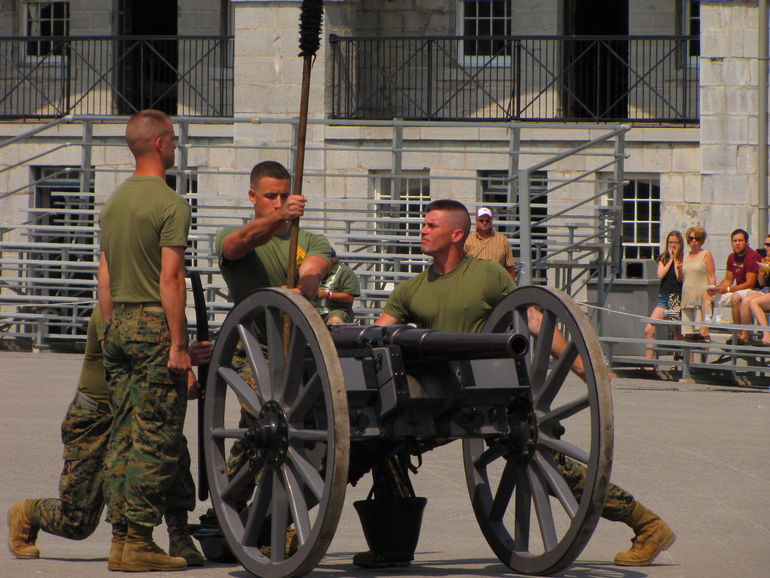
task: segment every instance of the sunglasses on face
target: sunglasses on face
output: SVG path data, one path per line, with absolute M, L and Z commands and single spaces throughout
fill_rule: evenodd
M 698 240 L 699 242 L 700 238 L 698 237 L 692 236 L 688 236 L 688 241 L 694 241 Z

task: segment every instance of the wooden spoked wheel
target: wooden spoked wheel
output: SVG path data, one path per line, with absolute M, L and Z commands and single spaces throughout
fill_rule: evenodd
M 231 550 L 246 569 L 256 575 L 268 578 L 303 575 L 312 570 L 326 553 L 341 515 L 347 481 L 350 438 L 346 391 L 339 359 L 328 329 L 311 305 L 303 298 L 285 289 L 262 289 L 250 295 L 230 312 L 219 333 L 210 365 L 204 412 L 204 435 L 206 468 L 213 505 L 220 525 Z
M 517 363 L 515 379 L 521 384 L 530 384 L 529 394 L 515 398 L 509 405 L 510 434 L 487 440 L 477 439 L 464 440 L 463 449 L 467 483 L 474 511 L 484 536 L 501 561 L 516 572 L 541 575 L 554 573 L 567 567 L 576 559 L 590 538 L 601 514 L 611 470 L 613 439 L 612 403 L 608 370 L 597 338 L 586 315 L 567 294 L 550 288 L 530 286 L 515 290 L 496 307 L 483 329 L 488 332 L 515 332 L 530 337 L 528 355 Z M 583 378 L 574 375 L 582 367 Z M 583 486 L 575 492 L 578 482 Z

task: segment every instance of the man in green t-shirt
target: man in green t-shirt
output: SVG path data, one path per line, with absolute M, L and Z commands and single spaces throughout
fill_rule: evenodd
M 249 198 L 254 208 L 255 217 L 242 227 L 225 227 L 217 236 L 215 242 L 220 268 L 233 300 L 237 304 L 250 293 L 260 288 L 286 285 L 288 272 L 290 233 L 291 222 L 304 214 L 306 199 L 301 195 L 291 195 L 291 177 L 286 168 L 276 161 L 265 161 L 253 166 L 250 178 Z M 329 270 L 330 247 L 327 238 L 300 229 L 296 259 L 298 270 L 297 291 L 312 301 L 315 296 L 320 282 Z
M 399 285 L 393 292 L 376 324 L 381 326 L 412 322 L 419 327 L 452 332 L 479 332 L 495 306 L 516 286 L 504 268 L 498 264 L 469 257 L 464 252 L 464 244 L 470 230 L 470 217 L 464 205 L 454 200 L 437 200 L 427 205 L 425 220 L 420 232 L 422 252 L 434 258 L 428 269 Z M 615 564 L 640 566 L 650 564 L 659 552 L 669 547 L 675 539 L 673 532 L 663 520 L 640 504 L 633 496 L 610 482 L 602 516 L 613 521 L 622 521 L 634 529 L 635 536 L 631 550 L 616 555 Z M 387 463 L 373 468 L 375 498 L 397 499 L 410 497 L 404 488 L 411 492 L 408 482 L 408 455 L 393 456 Z M 354 564 L 365 567 L 408 566 L 413 556 L 395 555 L 386 548 L 379 552 L 360 552 L 354 558 Z M 579 494 L 585 483 L 586 471 L 583 465 L 565 456 L 556 462 L 572 493 Z M 542 316 L 534 307 L 528 310 L 529 331 L 536 336 L 539 332 Z M 551 347 L 552 354 L 557 357 L 565 350 L 566 342 L 561 334 L 556 334 Z M 571 367 L 576 374 L 583 375 L 582 361 Z
M 360 296 L 360 284 L 354 271 L 346 265 L 339 262 L 335 250 L 331 248 L 331 255 L 330 259 L 331 267 L 328 273 L 319 286 L 315 303 L 316 309 L 327 324 L 353 323 L 354 319 L 353 304 L 356 297 Z
M 168 555 L 153 542 L 153 527 L 161 523 L 170 486 L 178 476 L 181 456 L 177 450 L 184 441 L 183 426 L 187 402 L 187 375 L 191 366 L 187 345 L 184 257 L 191 216 L 186 200 L 165 184 L 165 171 L 174 164 L 176 139 L 171 118 L 158 110 L 143 110 L 132 116 L 126 127 L 126 140 L 136 162 L 135 171 L 112 195 L 101 212 L 100 261 L 98 279 L 99 306 L 106 326 L 103 348 L 113 420 L 108 447 L 104 492 L 108 507 L 108 520 L 113 526 L 113 543 L 107 568 L 127 571 L 182 570 L 187 566 L 184 558 Z
M 291 222 L 304 214 L 306 200 L 304 196 L 291 194 L 291 178 L 287 169 L 276 161 L 263 161 L 253 167 L 250 177 L 249 199 L 254 208 L 254 218 L 242 227 L 226 227 L 216 236 L 215 245 L 219 258 L 219 266 L 233 300 L 236 304 L 259 288 L 285 286 L 287 282 Z M 296 255 L 298 285 L 294 290 L 313 302 L 320 283 L 329 270 L 330 246 L 326 237 L 300 230 Z M 243 350 L 238 347 L 231 366 L 255 391 L 260 391 Z M 231 448 L 227 469 L 230 475 L 244 467 L 248 459 L 239 440 Z M 241 423 L 244 427 L 257 425 L 254 417 L 241 409 Z M 239 497 L 245 500 L 254 486 L 243 488 Z

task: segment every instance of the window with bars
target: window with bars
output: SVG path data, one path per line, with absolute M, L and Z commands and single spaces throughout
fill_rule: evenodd
M 79 167 L 55 166 L 30 166 L 34 194 L 29 223 L 34 226 L 30 238 L 40 248 L 26 255 L 23 275 L 28 279 L 58 280 L 54 283 L 44 282 L 27 289 L 29 295 L 38 296 L 44 303 L 47 297 L 52 298 L 47 310 L 53 319 L 45 327 L 49 337 L 83 334 L 86 326 L 78 324 L 75 319 L 86 316 L 92 307 L 96 289 L 92 285 L 95 269 L 93 265 L 99 248 L 96 243 L 93 171 L 84 191 Z
M 37 38 L 26 43 L 26 56 L 39 58 L 54 56 L 63 56 L 65 52 L 64 42 L 54 39 L 69 35 L 69 1 L 25 1 L 23 5 L 24 28 L 26 36 Z
M 404 172 L 396 176 L 389 171 L 370 171 L 370 184 L 372 196 L 376 203 L 377 221 L 375 227 L 375 236 L 387 243 L 390 252 L 401 256 L 393 268 L 400 272 L 419 273 L 424 267 L 424 259 L 409 259 L 409 256 L 421 256 L 420 235 L 424 208 L 430 201 L 430 184 L 429 175 L 426 171 Z
M 658 178 L 630 178 L 623 189 L 622 240 L 624 259 L 653 259 L 658 256 L 660 244 L 660 187 Z
M 463 57 L 470 59 L 481 56 L 485 61 L 492 57 L 501 57 L 510 55 L 509 42 L 505 37 L 511 35 L 511 0 L 459 0 L 458 19 L 459 34 L 468 37 L 462 42 Z

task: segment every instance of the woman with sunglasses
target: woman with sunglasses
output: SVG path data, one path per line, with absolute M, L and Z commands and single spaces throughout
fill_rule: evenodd
M 683 260 L 682 269 L 682 296 L 681 301 L 682 323 L 682 332 L 686 340 L 701 341 L 707 341 L 707 337 L 696 332 L 693 326 L 688 324 L 696 321 L 696 312 L 700 310 L 702 295 L 709 285 L 716 286 L 715 265 L 712 254 L 707 250 L 702 248 L 708 235 L 702 227 L 689 227 L 686 232 L 686 239 L 690 250 Z
M 684 241 L 681 232 L 673 229 L 666 237 L 666 244 L 663 252 L 658 260 L 657 275 L 660 280 L 660 287 L 657 302 L 650 316 L 654 319 L 664 319 L 667 309 L 680 299 L 682 284 L 681 279 Z M 645 338 L 651 341 L 647 346 L 646 353 L 646 359 L 655 359 L 656 355 L 654 350 L 655 326 L 649 322 L 645 327 Z M 679 332 L 675 330 L 675 338 L 679 338 Z M 646 367 L 647 370 L 654 370 L 654 367 Z

